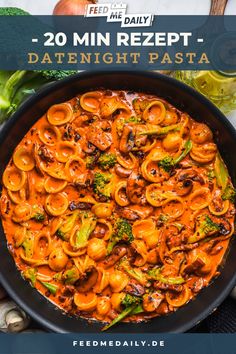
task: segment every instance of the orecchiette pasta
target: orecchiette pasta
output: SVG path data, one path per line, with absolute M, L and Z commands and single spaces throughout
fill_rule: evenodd
M 1 217 L 9 248 L 23 277 L 41 293 L 58 306 L 71 314 L 114 324 L 123 318 L 127 321 L 139 321 L 172 312 L 185 305 L 218 274 L 218 267 L 222 261 L 228 247 L 229 241 L 234 232 L 234 199 L 236 193 L 223 160 L 219 153 L 211 129 L 205 124 L 197 122 L 187 114 L 177 109 L 167 101 L 153 95 L 122 91 L 98 90 L 81 94 L 67 102 L 54 105 L 34 125 L 16 148 L 2 175 L 2 192 L 0 202 Z

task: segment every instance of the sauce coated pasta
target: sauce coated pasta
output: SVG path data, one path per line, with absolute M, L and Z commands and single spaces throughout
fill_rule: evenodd
M 121 320 L 137 322 L 172 312 L 186 304 L 219 273 L 219 268 L 234 230 L 234 202 L 235 192 L 226 167 L 213 140 L 213 134 L 207 125 L 196 121 L 185 113 L 178 110 L 166 101 L 152 95 L 122 91 L 99 90 L 82 94 L 64 103 L 53 105 L 47 112 L 30 130 L 16 148 L 2 176 L 1 215 L 9 249 L 23 277 L 58 306 L 71 314 L 107 323 L 103 329 L 107 329 Z

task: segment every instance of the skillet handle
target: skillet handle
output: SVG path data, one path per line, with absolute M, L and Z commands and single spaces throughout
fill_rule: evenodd
M 225 10 L 228 0 L 212 0 L 211 3 L 210 15 L 224 15 Z

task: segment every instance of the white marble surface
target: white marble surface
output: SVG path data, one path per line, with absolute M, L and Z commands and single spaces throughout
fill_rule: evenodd
M 122 0 L 128 4 L 129 12 L 132 13 L 146 12 L 150 12 L 154 14 L 171 14 L 169 15 L 179 14 L 190 15 L 188 14 L 203 15 L 209 13 L 210 5 L 210 0 Z M 18 6 L 34 14 L 51 14 L 55 5 L 59 0 L 40 0 L 42 1 L 34 0 L 0 0 L 0 6 Z M 100 3 L 112 2 L 112 0 L 99 0 Z M 235 2 L 236 0 L 230 0 Z

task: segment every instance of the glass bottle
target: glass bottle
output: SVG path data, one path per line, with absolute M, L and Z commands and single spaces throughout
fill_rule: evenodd
M 191 86 L 201 93 L 207 97 L 217 106 L 225 113 L 228 113 L 235 109 L 236 109 L 236 73 L 215 71 L 174 71 L 174 77 L 182 81 Z

